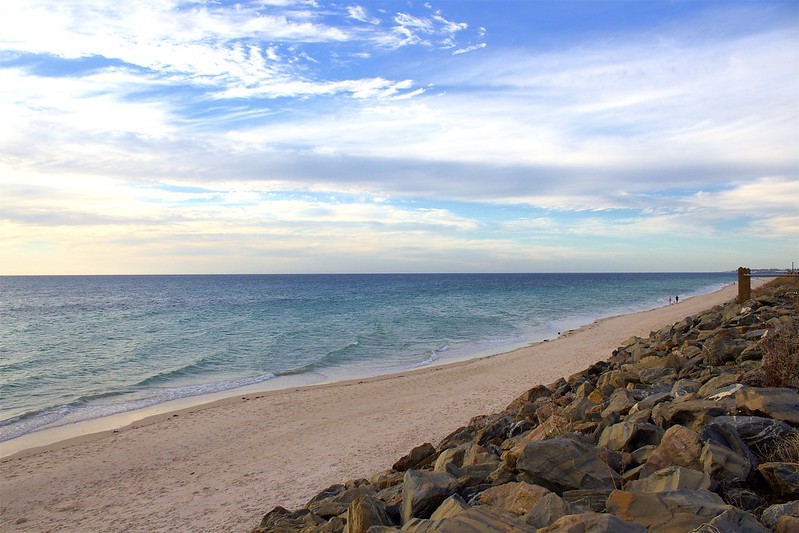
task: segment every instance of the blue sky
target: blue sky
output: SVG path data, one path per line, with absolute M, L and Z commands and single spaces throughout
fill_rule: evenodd
M 799 261 L 799 2 L 709 1 L 453 1 L 335 2 L 304 0 L 221 1 L 11 0 L 0 4 L 0 274 L 588 271 L 711 271 L 750 267 L 784 267 Z

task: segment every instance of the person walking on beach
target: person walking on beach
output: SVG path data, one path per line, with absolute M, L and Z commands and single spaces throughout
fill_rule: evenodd
M 679 303 L 679 297 L 677 294 L 675 297 L 675 303 Z
M 670 296 L 668 301 L 669 305 L 672 305 L 673 301 L 672 302 L 672 297 Z

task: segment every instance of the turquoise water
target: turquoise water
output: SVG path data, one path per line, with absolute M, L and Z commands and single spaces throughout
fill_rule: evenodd
M 291 383 L 310 383 L 383 374 L 501 351 L 549 338 L 602 317 L 667 305 L 669 296 L 687 297 L 717 289 L 736 280 L 733 273 L 628 274 L 299 275 L 0 277 L 0 442 L 37 430 L 154 405 L 170 400 L 224 391 L 255 384 L 277 386 L 291 376 Z

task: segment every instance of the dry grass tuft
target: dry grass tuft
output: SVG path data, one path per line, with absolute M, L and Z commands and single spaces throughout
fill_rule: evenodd
M 795 432 L 790 435 L 781 439 L 767 455 L 765 458 L 765 462 L 776 462 L 799 463 L 799 432 Z
M 780 334 L 768 336 L 762 343 L 763 356 L 760 368 L 760 373 L 766 386 L 773 387 L 799 387 L 799 344 L 797 340 Z
M 776 297 L 788 300 L 795 304 L 799 304 L 799 277 L 791 277 L 785 276 L 772 280 L 752 291 L 753 298 L 757 298 L 765 296 Z

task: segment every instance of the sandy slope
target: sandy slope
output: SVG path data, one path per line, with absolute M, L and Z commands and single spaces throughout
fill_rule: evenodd
M 501 410 L 512 399 L 535 384 L 552 382 L 609 356 L 614 348 L 631 335 L 647 336 L 649 332 L 735 297 L 735 286 L 651 311 L 601 320 L 557 339 L 495 357 L 374 379 L 238 397 L 145 420 L 118 431 L 85 436 L 36 451 L 24 452 L 0 463 L 0 530 L 143 531 L 196 528 L 205 531 L 244 531 L 256 525 L 263 514 L 277 504 L 296 509 L 329 484 L 382 471 L 414 446 L 426 441 L 435 443 L 475 415 Z

